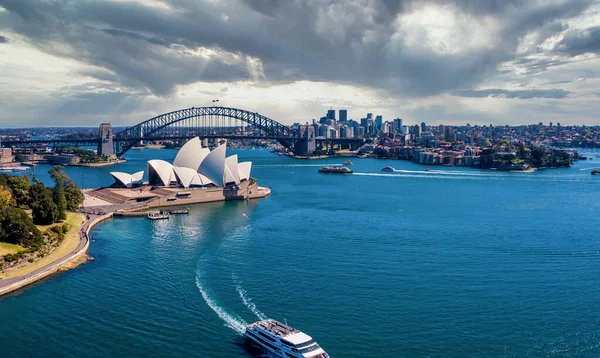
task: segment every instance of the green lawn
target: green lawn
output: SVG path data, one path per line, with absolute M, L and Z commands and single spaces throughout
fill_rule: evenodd
M 13 254 L 26 250 L 26 249 L 21 246 L 18 245 L 1 242 L 0 243 L 0 256 L 3 256 L 7 254 Z

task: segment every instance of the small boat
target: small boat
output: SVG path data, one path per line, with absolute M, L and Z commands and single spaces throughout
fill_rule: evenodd
M 342 164 L 345 166 L 350 166 L 354 164 L 349 160 L 346 161 Z
M 265 319 L 251 324 L 246 327 L 245 334 L 251 344 L 257 347 L 262 351 L 270 356 L 286 358 L 330 358 L 328 354 L 308 335 L 287 325 L 272 319 Z
M 186 209 L 182 209 L 170 210 L 169 209 L 168 214 L 172 215 L 183 214 L 189 214 L 189 208 L 184 208 Z
M 354 172 L 353 171 L 346 167 L 328 167 L 326 166 L 318 170 L 318 172 L 323 173 L 346 174 L 351 174 Z
M 394 168 L 390 166 L 387 166 L 383 168 L 382 167 L 381 171 L 388 172 L 394 172 L 395 170 Z
M 430 169 L 424 169 L 425 172 L 430 172 Z
M 158 210 L 156 210 L 149 212 L 147 215 L 148 219 L 153 220 L 164 220 L 164 219 L 168 220 L 169 218 L 169 213 L 167 212 L 162 212 Z
M 600 169 L 595 169 L 597 170 L 592 170 L 591 174 L 594 175 L 600 174 Z

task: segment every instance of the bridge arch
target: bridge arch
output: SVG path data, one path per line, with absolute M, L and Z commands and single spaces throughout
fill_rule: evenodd
M 285 138 L 292 139 L 292 131 L 289 127 L 258 113 L 240 109 L 216 106 L 208 107 L 193 107 L 162 114 L 119 132 L 115 136 L 116 154 L 121 156 L 138 143 L 141 137 L 147 137 L 152 138 L 152 135 L 168 127 L 191 119 L 204 118 L 208 117 L 213 118 L 230 118 L 239 120 L 248 124 L 264 132 L 267 137 L 271 137 L 278 140 L 285 145 L 294 142 Z

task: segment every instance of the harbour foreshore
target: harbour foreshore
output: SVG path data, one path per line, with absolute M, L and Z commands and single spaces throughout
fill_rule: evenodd
M 93 227 L 99 223 L 113 216 L 113 212 L 102 215 L 91 215 L 83 224 L 79 230 L 80 241 L 77 247 L 72 251 L 66 255 L 30 273 L 4 280 L 0 280 L 0 296 L 13 292 L 47 277 L 59 271 L 70 269 L 75 267 L 82 263 L 87 254 L 89 247 L 89 234 Z
M 130 203 L 116 204 L 107 202 L 103 205 L 88 207 L 82 210 L 87 216 L 79 231 L 80 241 L 77 247 L 67 255 L 32 272 L 21 276 L 0 280 L 0 296 L 8 294 L 49 276 L 59 271 L 71 269 L 83 262 L 89 248 L 89 235 L 94 226 L 105 220 L 118 216 L 128 217 L 133 216 L 143 216 L 147 214 L 141 211 L 155 208 L 197 204 L 211 202 L 233 200 L 246 200 L 267 197 L 272 191 L 268 188 L 258 186 L 255 181 L 235 190 L 225 188 L 186 191 L 190 197 L 178 197 L 172 193 L 166 192 L 159 195 L 150 202 L 140 203 L 134 200 Z M 83 193 L 87 197 L 91 191 L 87 190 Z M 176 200 L 168 200 L 176 197 Z

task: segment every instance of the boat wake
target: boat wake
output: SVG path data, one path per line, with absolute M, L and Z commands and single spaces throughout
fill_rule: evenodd
M 398 169 L 394 169 L 394 173 L 418 174 L 427 175 L 444 175 L 467 176 L 493 176 L 506 175 L 506 174 L 497 172 L 493 173 L 490 172 L 486 173 L 470 172 L 466 171 L 446 170 L 439 170 L 431 169 L 427 171 L 404 170 Z M 509 175 L 521 174 L 519 173 L 509 173 Z
M 239 280 L 235 274 L 232 274 L 232 278 L 236 286 L 237 291 L 244 304 L 258 319 L 262 320 L 267 319 L 266 315 L 257 309 L 256 305 L 252 302 L 251 298 L 246 297 L 247 291 L 241 287 L 242 282 Z
M 256 164 L 258 165 L 253 165 L 253 167 L 321 167 L 325 164 L 261 164 Z M 340 165 L 342 164 L 337 164 Z
M 212 298 L 202 284 L 199 274 L 197 272 L 196 280 L 196 284 L 203 298 L 209 307 L 224 321 L 226 326 L 234 330 L 241 335 L 244 333 L 247 323 L 239 317 L 226 311 L 223 307 L 219 306 L 215 299 Z
M 401 173 L 397 174 L 389 173 L 390 174 L 382 173 L 362 173 L 354 172 L 353 175 L 364 176 L 383 177 L 406 178 L 421 178 L 444 179 L 450 179 L 459 180 L 463 179 L 478 180 L 489 180 L 480 176 L 468 175 L 431 175 L 428 173 L 421 173 L 417 174 L 407 173 Z

